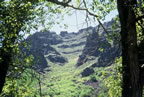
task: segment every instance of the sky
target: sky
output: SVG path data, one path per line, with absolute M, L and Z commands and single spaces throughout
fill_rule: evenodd
M 93 27 L 99 24 L 98 23 L 96 20 L 95 22 L 93 21 L 87 25 L 86 20 L 85 22 L 86 17 L 85 13 L 81 11 L 76 11 L 70 16 L 67 15 L 64 17 L 64 21 L 63 19 L 62 24 L 65 24 L 69 26 L 65 29 L 65 27 L 63 26 L 58 25 L 60 24 L 56 24 L 49 30 L 52 31 L 53 31 L 57 33 L 58 34 L 62 31 L 75 32 L 79 32 L 77 31 L 83 28 L 86 28 L 88 26 L 93 26 Z M 112 18 L 118 14 L 117 10 L 114 11 L 113 11 L 108 15 L 107 15 L 105 20 L 100 22 L 103 22 L 110 21 Z

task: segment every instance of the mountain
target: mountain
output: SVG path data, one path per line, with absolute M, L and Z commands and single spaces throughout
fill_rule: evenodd
M 120 41 L 119 33 L 117 33 L 121 30 L 118 28 L 116 28 L 115 31 L 112 31 L 111 29 L 112 25 L 115 21 L 112 19 L 111 21 L 107 22 L 106 22 L 103 24 L 106 29 L 107 29 L 107 33 L 105 32 L 101 26 L 97 26 L 93 28 L 91 28 L 91 32 L 87 38 L 87 41 L 85 46 L 83 50 L 81 55 L 79 57 L 78 61 L 76 65 L 77 67 L 82 65 L 88 62 L 89 63 L 92 65 L 90 66 L 83 71 L 82 74 L 83 76 L 87 76 L 92 73 L 93 73 L 91 68 L 98 67 L 104 67 L 109 66 L 114 62 L 115 58 L 120 56 L 121 55 L 121 51 L 120 44 L 117 42 Z M 114 34 L 113 33 L 117 34 L 117 37 L 116 35 L 112 37 L 114 38 L 113 41 L 109 41 L 110 36 Z
M 114 62 L 115 58 L 120 56 L 121 54 L 121 48 L 119 44 L 119 38 L 120 40 L 119 33 L 117 33 L 121 30 L 117 27 L 116 26 L 115 30 L 112 30 L 112 25 L 116 22 L 113 20 L 110 21 L 103 24 L 106 29 L 107 29 L 107 33 L 105 32 L 101 26 L 91 27 L 86 28 L 82 29 L 77 32 L 72 32 L 70 33 L 66 31 L 61 31 L 59 35 L 54 32 L 49 31 L 43 32 L 37 32 L 27 38 L 26 40 L 31 43 L 31 47 L 30 51 L 26 51 L 28 55 L 29 54 L 33 54 L 35 59 L 33 60 L 37 63 L 33 66 L 40 72 L 43 72 L 44 76 L 42 82 L 47 84 L 42 86 L 43 91 L 44 90 L 43 94 L 48 95 L 47 97 L 97 97 L 99 93 L 103 90 L 104 92 L 108 90 L 107 88 L 101 89 L 100 90 L 101 84 L 105 84 L 100 80 L 102 75 L 102 70 L 104 70 L 108 67 L 109 69 L 111 65 Z M 108 97 L 106 96 L 100 96 L 103 97 Z
M 35 65 L 35 68 L 40 71 L 44 71 L 45 68 L 49 67 L 50 62 L 51 63 L 60 64 L 58 65 L 63 65 L 68 62 L 68 60 L 66 56 L 72 54 L 76 54 L 81 52 L 86 42 L 86 37 L 85 33 L 87 32 L 81 32 L 83 31 L 76 33 L 70 33 L 63 31 L 58 35 L 54 32 L 46 31 L 48 32 L 37 32 L 35 33 L 31 36 L 26 39 L 26 41 L 30 42 L 31 46 L 31 47 L 30 51 L 27 51 L 28 54 L 32 54 L 33 55 L 35 59 L 34 61 L 37 61 L 37 65 Z M 77 48 L 74 50 L 65 50 L 67 49 L 71 49 L 73 48 Z M 83 47 L 78 47 L 81 46 Z
M 35 59 L 33 60 L 38 61 L 36 66 L 35 66 L 38 71 L 39 68 L 39 71 L 43 71 L 45 68 L 49 66 L 49 63 L 46 61 L 49 60 L 52 62 L 60 64 L 65 64 L 67 61 L 67 59 L 62 56 L 56 49 L 51 46 L 52 45 L 54 45 L 59 44 L 63 42 L 62 38 L 54 32 L 46 31 L 48 32 L 37 32 L 35 33 L 31 36 L 26 39 L 26 41 L 30 42 L 31 46 L 31 48 L 29 52 L 28 53 L 33 55 Z

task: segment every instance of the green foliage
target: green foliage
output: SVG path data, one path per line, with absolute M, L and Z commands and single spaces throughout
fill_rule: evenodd
M 47 93 L 47 95 L 57 97 L 84 97 L 84 95 L 88 95 L 88 94 L 90 95 L 92 91 L 92 88 L 83 84 L 83 82 L 84 82 L 86 78 L 81 78 L 79 74 L 81 71 L 80 69 L 76 69 L 74 65 L 75 64 L 77 63 L 73 61 L 74 59 L 75 58 L 71 57 L 70 56 L 69 63 L 65 64 L 64 66 L 60 66 L 56 64 L 51 64 L 51 68 L 50 66 L 51 71 L 46 74 L 47 75 L 45 79 L 44 81 L 43 79 L 43 83 L 47 83 L 46 84 L 42 86 L 42 87 L 44 91 L 43 92 L 44 94 Z
M 136 29 L 138 33 L 137 34 L 137 39 L 138 37 L 137 42 L 139 44 L 144 38 L 142 31 L 143 31 L 141 27 L 137 24 L 135 25 L 137 26 Z
M 92 90 L 94 90 L 90 87 L 86 87 L 83 89 L 82 90 L 79 96 L 80 97 L 92 97 L 92 92 L 93 94 Z
M 137 38 L 137 43 L 140 44 L 143 39 L 144 41 L 144 32 L 143 25 L 144 25 L 143 21 L 144 19 L 143 18 L 141 19 L 136 22 L 136 26 Z M 134 11 L 136 16 L 136 18 L 140 18 L 138 17 L 143 16 L 144 2 L 143 0 L 139 0 L 142 2 L 137 1 L 138 6 L 136 7 L 134 7 Z
M 27 46 L 24 41 L 23 46 L 21 46 L 20 42 L 24 40 L 25 36 L 27 36 L 30 32 L 33 29 L 37 29 L 39 24 L 47 25 L 44 23 L 47 23 L 49 27 L 52 25 L 55 17 L 53 16 L 57 13 L 58 15 L 60 12 L 59 8 L 54 7 L 54 4 L 50 3 L 46 6 L 44 6 L 44 0 L 4 0 L 0 1 L 0 29 L 0 54 L 7 55 L 11 54 L 10 55 L 11 59 L 9 63 L 9 69 L 8 71 L 6 83 L 3 89 L 2 95 L 12 96 L 19 97 L 24 97 L 28 96 L 30 97 L 32 93 L 36 90 L 35 88 L 30 86 L 31 83 L 30 78 L 32 77 L 30 72 L 26 72 L 28 68 L 32 68 L 32 65 L 34 64 L 33 60 L 35 58 L 31 55 L 26 54 L 20 51 L 20 46 L 21 48 L 23 47 L 27 47 Z M 6 60 L 3 60 L 3 57 L 0 57 L 0 63 Z M 46 17 L 47 18 L 52 21 L 49 21 L 45 22 Z M 54 13 L 53 15 L 51 14 Z
M 45 26 L 43 27 L 45 28 L 49 28 L 53 25 L 56 18 L 59 18 L 58 15 L 59 14 L 65 10 L 59 8 L 59 6 L 55 8 L 55 4 L 49 2 L 45 2 L 42 0 L 9 0 L 1 2 L 0 7 L 0 20 L 0 35 L 3 39 L 0 43 L 3 46 L 0 46 L 0 53 L 3 53 L 1 49 L 3 49 L 4 53 L 10 53 L 9 49 L 12 49 L 12 54 L 13 54 L 12 58 L 12 62 L 9 68 L 8 75 L 7 79 L 6 77 L 6 82 L 2 92 L 1 96 L 7 96 L 24 97 L 28 96 L 29 97 L 33 97 L 38 93 L 35 93 L 39 90 L 36 90 L 37 80 L 31 73 L 27 68 L 31 68 L 34 63 L 33 61 L 34 57 L 32 55 L 28 55 L 21 52 L 19 48 L 19 42 L 24 39 L 23 38 L 25 35 L 31 31 L 31 29 L 37 29 L 39 25 Z M 51 96 L 60 97 L 91 97 L 93 92 L 92 93 L 93 89 L 83 84 L 83 82 L 87 81 L 87 78 L 82 78 L 80 77 L 80 73 L 84 68 L 82 67 L 77 70 L 77 72 L 74 66 L 75 63 L 73 59 L 76 55 L 70 55 L 69 60 L 70 62 L 63 67 L 59 66 L 56 66 L 56 64 L 51 64 L 54 65 L 50 67 L 52 71 L 48 73 L 48 75 L 47 79 L 43 79 L 42 83 L 50 83 L 46 85 L 48 86 L 43 85 L 42 87 L 43 93 L 44 94 Z M 104 19 L 107 14 L 111 11 L 115 9 L 116 7 L 115 1 L 109 0 L 94 0 L 90 2 L 86 0 L 89 9 L 98 15 L 100 19 Z M 105 83 L 109 90 L 109 95 L 112 97 L 112 95 L 118 97 L 120 94 L 117 92 L 121 92 L 121 88 L 119 88 L 119 84 L 120 84 L 121 80 L 117 80 L 122 76 L 120 75 L 115 75 L 115 73 L 111 73 L 113 74 L 105 79 Z M 90 79 L 95 82 L 98 78 L 93 75 Z M 77 6 L 81 6 L 81 0 L 76 0 Z M 76 47 L 75 50 L 83 48 L 84 47 Z M 105 93 L 102 93 L 100 97 L 104 97 Z M 64 49 L 67 51 L 71 51 L 71 49 Z M 99 51 L 104 51 L 101 47 Z M 0 62 L 3 60 L 0 56 Z M 86 6 L 83 3 L 82 6 Z M 67 24 L 63 26 L 67 27 Z M 23 32 L 22 34 L 19 32 Z M 115 83 L 118 81 L 119 83 Z M 105 75 L 105 73 L 102 74 Z M 112 86 L 114 87 L 109 87 Z
M 122 70 L 122 58 L 117 58 L 115 61 L 114 67 L 115 66 L 114 70 L 111 70 L 103 73 L 106 73 L 102 75 L 104 76 L 107 78 L 104 79 L 104 82 L 108 89 L 108 93 L 109 97 L 121 97 L 122 87 L 121 88 L 122 82 L 122 72 L 121 74 Z M 109 77 L 107 77 L 105 76 L 107 76 Z
M 120 28 L 119 18 L 120 17 L 116 16 L 113 18 L 114 22 L 112 24 L 111 28 L 109 28 L 108 30 L 108 35 L 107 33 L 106 37 L 109 43 L 118 44 L 120 43 L 120 37 L 121 39 L 120 34 L 120 32 L 119 34 Z M 109 30 L 110 29 L 110 32 Z
M 99 51 L 102 52 L 105 50 L 103 48 L 99 48 Z
M 15 50 L 15 55 L 13 55 L 12 63 L 9 67 L 7 76 L 5 86 L 4 84 L 3 90 L 1 96 L 9 96 L 14 97 L 12 96 L 17 97 L 27 97 L 25 96 L 33 97 L 35 95 L 36 91 L 36 89 L 34 85 L 32 84 L 36 84 L 37 79 L 36 78 L 34 73 L 36 72 L 32 69 L 32 68 L 34 57 L 31 55 L 29 55 L 29 56 L 24 53 L 18 49 L 17 51 L 15 48 L 16 52 Z
M 17 78 L 11 78 L 7 77 L 6 80 L 6 82 L 2 92 L 0 96 L 5 97 L 5 96 L 14 97 L 12 96 L 17 97 L 34 97 L 35 94 L 36 96 L 36 90 L 35 86 L 31 85 L 34 83 L 35 84 L 36 79 L 32 77 L 30 72 L 27 70 L 26 70 L 22 73 L 21 77 Z
M 94 94 L 98 96 L 99 97 L 121 97 L 122 87 L 121 88 L 122 84 L 122 66 L 121 61 L 122 63 L 122 58 L 120 57 L 121 58 L 116 58 L 115 61 L 116 62 L 112 65 L 108 67 L 96 67 L 95 70 L 96 74 L 94 74 L 90 76 L 89 77 L 89 81 L 95 82 L 98 83 L 97 90 L 96 88 Z
M 95 75 L 91 75 L 90 78 L 91 81 L 96 82 L 97 81 L 97 77 Z
M 116 9 L 116 1 L 114 0 L 93 0 L 93 2 L 91 2 L 89 6 L 92 11 L 96 13 L 99 17 L 99 18 L 104 20 L 106 15 L 107 15 L 112 11 Z

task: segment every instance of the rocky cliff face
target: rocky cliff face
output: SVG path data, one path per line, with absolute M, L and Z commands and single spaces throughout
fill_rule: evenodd
M 119 45 L 114 41 L 108 41 L 108 39 L 107 35 L 104 31 L 102 27 L 97 26 L 95 27 L 87 27 L 89 28 L 79 30 L 79 32 L 75 33 L 76 32 L 70 33 L 63 31 L 58 35 L 54 32 L 46 31 L 48 32 L 37 32 L 31 36 L 27 38 L 28 39 L 26 40 L 31 42 L 31 50 L 27 53 L 32 54 L 33 54 L 35 58 L 35 61 L 38 60 L 38 62 L 36 66 L 35 67 L 41 71 L 42 71 L 51 64 L 53 63 L 55 64 L 64 65 L 68 62 L 70 57 L 73 57 L 76 62 L 77 60 L 77 62 L 76 66 L 80 66 L 86 63 L 86 62 L 90 62 L 94 60 L 98 60 L 94 62 L 93 62 L 90 67 L 102 67 L 110 65 L 114 60 L 116 56 L 117 57 L 120 56 L 120 52 Z M 111 31 L 112 33 L 111 28 L 112 24 L 114 21 L 112 19 L 112 21 L 105 23 L 104 24 L 104 25 L 108 32 L 110 37 Z M 118 39 L 118 37 L 114 37 L 117 39 Z M 89 70 L 84 70 L 87 71 Z
M 54 32 L 46 31 L 48 32 L 37 32 L 35 33 L 31 36 L 26 39 L 31 44 L 31 48 L 30 51 L 27 51 L 27 54 L 32 54 L 34 57 L 34 61 L 38 63 L 34 66 L 37 70 L 42 71 L 44 71 L 45 68 L 49 67 L 49 64 L 53 64 L 66 65 L 64 64 L 68 62 L 67 56 L 68 56 L 72 54 L 77 54 L 81 53 L 82 50 L 86 42 L 86 38 L 84 33 L 87 33 L 85 32 L 74 33 L 70 33 L 63 31 L 58 35 Z
M 109 66 L 114 62 L 115 58 L 120 56 L 121 55 L 121 51 L 120 44 L 117 42 L 120 40 L 119 33 L 120 29 L 118 28 L 114 29 L 116 30 L 114 31 L 111 30 L 112 24 L 116 21 L 112 20 L 112 21 L 104 23 L 104 27 L 107 29 L 107 33 L 105 32 L 104 31 L 102 27 L 98 26 L 97 26 L 93 28 L 91 28 L 91 32 L 87 38 L 87 41 L 85 46 L 83 50 L 81 55 L 79 57 L 78 61 L 76 65 L 77 67 L 82 65 L 86 63 L 92 64 L 88 67 L 81 73 L 83 76 L 92 74 L 88 72 L 93 70 L 91 69 L 94 67 L 104 67 Z M 110 40 L 111 36 L 112 36 L 114 40 Z
M 98 26 L 94 28 L 91 28 L 92 31 L 87 38 L 87 41 L 85 46 L 83 50 L 81 56 L 80 54 L 79 59 L 76 65 L 79 66 L 83 64 L 88 61 L 92 60 L 96 60 L 95 59 L 97 56 L 98 60 L 97 62 L 93 64 L 93 66 L 104 67 L 102 66 L 107 66 L 111 64 L 115 58 L 116 57 L 120 56 L 120 53 L 121 51 L 119 47 L 119 44 L 117 44 L 117 40 L 119 40 L 119 37 L 114 37 L 117 39 L 113 41 L 109 41 L 108 38 L 112 32 L 111 28 L 112 24 L 114 21 L 113 19 L 112 21 L 104 23 L 104 27 L 107 29 L 108 33 L 107 35 L 106 32 L 104 32 L 103 28 Z M 119 29 L 117 29 L 117 32 L 120 32 L 119 31 Z M 91 59 L 90 56 L 93 56 Z M 119 34 L 119 33 L 116 33 L 118 34 Z
M 103 30 L 103 28 L 98 26 L 94 27 L 90 27 L 83 29 L 79 30 L 78 32 L 74 32 L 70 33 L 63 31 L 58 35 L 54 32 L 46 31 L 48 32 L 37 32 L 31 36 L 27 38 L 27 41 L 31 42 L 31 47 L 30 51 L 27 51 L 27 54 L 33 54 L 35 58 L 34 61 L 37 62 L 34 66 L 38 71 L 43 72 L 44 72 L 44 77 L 41 81 L 45 83 L 43 87 L 42 86 L 42 90 L 47 90 L 42 92 L 44 93 L 42 94 L 48 94 L 48 96 L 53 96 L 53 97 L 57 96 L 62 97 L 79 97 L 83 96 L 90 97 L 97 97 L 98 93 L 104 93 L 104 97 L 108 90 L 105 86 L 100 86 L 105 84 L 102 80 L 103 71 L 107 70 L 111 71 L 113 67 L 108 65 L 111 65 L 115 58 L 115 57 L 119 57 L 121 54 L 121 50 L 117 42 L 119 39 L 119 33 L 120 29 L 116 29 L 115 31 L 111 30 L 111 27 L 114 22 L 112 19 L 112 21 L 104 23 L 104 25 L 107 30 L 108 34 L 106 34 Z M 112 42 L 111 38 L 115 39 Z M 91 86 L 93 87 L 88 87 Z M 86 92 L 89 91 L 91 92 Z
M 30 42 L 31 46 L 31 48 L 29 52 L 28 53 L 33 55 L 35 59 L 33 60 L 36 61 L 37 61 L 37 65 L 35 65 L 36 69 L 40 70 L 38 71 L 43 71 L 43 69 L 49 66 L 47 60 L 49 60 L 56 63 L 60 63 L 63 64 L 67 62 L 67 59 L 62 56 L 58 51 L 55 51 L 57 50 L 50 45 L 55 45 L 63 42 L 62 38 L 54 32 L 46 31 L 48 32 L 37 32 L 31 36 L 27 38 L 27 41 Z

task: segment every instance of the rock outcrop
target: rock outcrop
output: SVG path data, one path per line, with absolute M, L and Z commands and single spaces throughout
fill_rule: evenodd
M 94 73 L 94 70 L 93 69 L 88 67 L 89 68 L 84 69 L 81 73 L 82 77 L 85 77 L 90 75 Z
M 31 47 L 29 51 L 27 50 L 25 50 L 29 56 L 31 53 L 34 57 L 34 60 L 36 63 L 34 67 L 35 68 L 39 71 L 43 72 L 45 68 L 49 67 L 51 63 L 56 64 L 58 64 L 62 66 L 69 61 L 68 60 L 66 56 L 66 55 L 70 56 L 69 55 L 77 53 L 77 54 L 81 53 L 81 52 L 83 48 L 81 46 L 85 47 L 84 46 L 86 42 L 86 34 L 83 34 L 86 32 L 74 33 L 69 33 L 65 31 L 62 31 L 59 35 L 54 32 L 48 31 L 46 32 L 37 32 L 27 38 L 26 41 L 30 42 L 30 45 Z
M 35 33 L 31 36 L 27 38 L 27 41 L 30 42 L 31 47 L 29 52 L 28 50 L 27 53 L 32 54 L 34 57 L 34 61 L 38 62 L 37 63 L 34 67 L 38 70 L 40 71 L 44 71 L 42 70 L 49 66 L 47 59 L 48 59 L 53 62 L 61 63 L 65 64 L 67 61 L 67 59 L 62 56 L 56 49 L 51 46 L 51 45 L 55 45 L 63 42 L 62 38 L 54 32 L 46 31 L 48 32 L 37 32 Z M 63 61 L 58 61 L 61 60 Z
M 115 58 L 115 57 L 119 57 L 121 53 L 121 49 L 119 48 L 119 44 L 116 43 L 118 38 L 120 37 L 113 37 L 117 40 L 111 41 L 110 42 L 108 37 L 111 37 L 114 33 L 116 34 L 120 34 L 115 32 L 119 32 L 119 29 L 116 29 L 118 30 L 114 32 L 114 31 L 111 30 L 111 27 L 114 22 L 114 20 L 112 20 L 112 21 L 104 23 L 104 26 L 107 30 L 108 34 L 105 33 L 102 27 L 98 26 L 94 27 L 90 27 L 83 29 L 79 30 L 76 34 L 75 32 L 69 33 L 67 31 L 63 31 L 59 33 L 61 34 L 59 35 L 54 32 L 49 31 L 45 32 L 37 32 L 25 39 L 31 43 L 31 47 L 30 51 L 27 51 L 28 54 L 33 54 L 35 58 L 35 61 L 39 60 L 38 61 L 37 65 L 35 67 L 41 71 L 42 71 L 47 67 L 48 67 L 50 63 L 58 64 L 60 65 L 64 65 L 69 61 L 68 58 L 69 57 L 72 55 L 76 55 L 75 58 L 79 57 L 76 65 L 77 67 L 82 65 L 88 62 L 90 62 L 90 68 L 95 67 L 103 67 L 111 65 Z M 90 73 L 87 71 L 93 71 L 88 68 L 81 73 L 83 76 L 87 75 L 87 76 L 93 72 L 90 72 Z M 93 60 L 97 60 L 97 61 L 91 64 L 91 60 L 92 62 Z
M 94 28 L 91 28 L 92 31 L 87 38 L 87 41 L 85 46 L 83 50 L 81 55 L 80 55 L 77 63 L 76 66 L 80 66 L 87 62 L 92 60 L 96 60 L 97 57 L 97 62 L 94 63 L 90 66 L 95 67 L 103 67 L 111 65 L 112 63 L 115 59 L 115 58 L 120 56 L 121 54 L 121 48 L 118 46 L 121 46 L 117 43 L 119 40 L 121 38 L 117 36 L 119 35 L 115 36 L 112 37 L 116 39 L 112 41 L 109 41 L 109 37 L 110 38 L 112 34 L 119 34 L 120 29 L 118 27 L 116 31 L 115 29 L 115 32 L 111 30 L 112 23 L 114 23 L 114 20 L 112 20 L 112 21 L 104 23 L 104 27 L 107 29 L 108 33 L 107 35 L 106 32 L 104 32 L 103 28 L 98 26 Z M 92 59 L 91 57 L 92 55 Z

